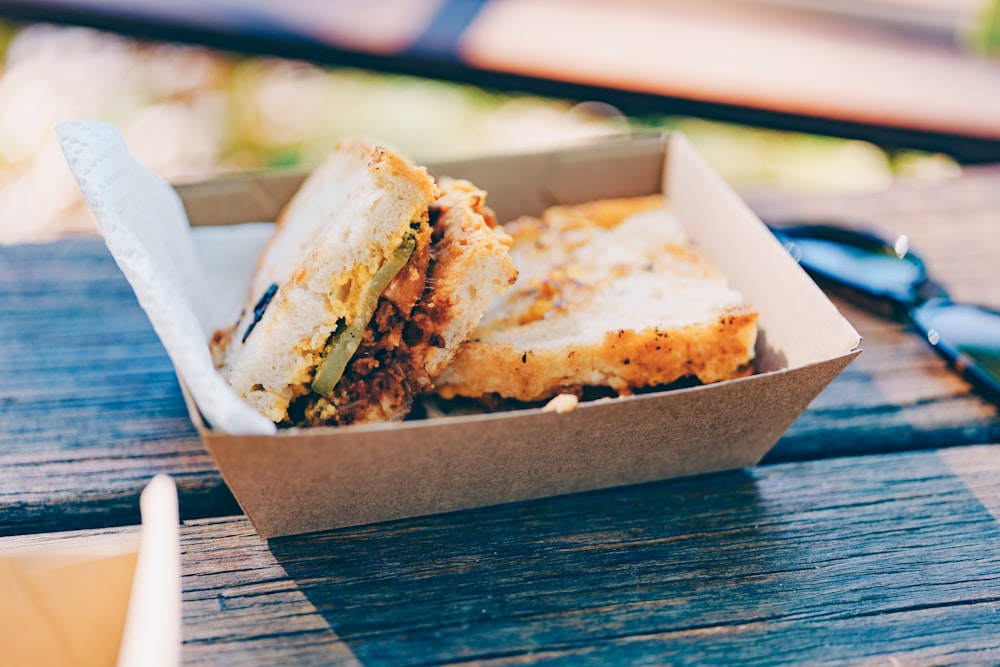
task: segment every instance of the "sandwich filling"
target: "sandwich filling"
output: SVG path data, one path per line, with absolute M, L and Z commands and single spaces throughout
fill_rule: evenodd
M 361 302 L 358 312 L 348 325 L 344 319 L 338 321 L 337 328 L 332 335 L 322 360 L 318 366 L 311 386 L 313 391 L 322 396 L 329 396 L 342 376 L 349 362 L 359 347 L 362 337 L 374 314 L 382 294 L 411 257 L 416 247 L 416 237 L 412 234 L 408 234 L 389 260 L 377 271 L 363 289 L 361 296 Z
M 370 421 L 375 417 L 400 413 L 409 409 L 413 396 L 431 388 L 431 379 L 423 366 L 428 349 L 443 346 L 443 340 L 435 334 L 442 312 L 436 312 L 429 300 L 430 291 L 427 278 L 434 261 L 432 245 L 435 235 L 428 220 L 411 223 L 411 230 L 397 249 L 375 273 L 362 289 L 358 308 L 352 321 L 340 320 L 332 334 L 307 390 L 290 403 L 286 426 L 342 425 Z

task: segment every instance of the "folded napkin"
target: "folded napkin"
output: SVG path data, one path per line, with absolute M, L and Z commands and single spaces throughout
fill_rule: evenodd
M 208 423 L 215 429 L 234 434 L 271 434 L 277 427 L 242 400 L 214 368 L 207 343 L 214 329 L 236 320 L 239 305 L 246 289 L 254 260 L 268 228 L 254 225 L 192 233 L 182 203 L 175 190 L 131 157 L 121 134 L 113 124 L 87 120 L 61 123 L 56 130 L 65 158 L 97 220 L 109 250 L 127 278 L 174 365 Z

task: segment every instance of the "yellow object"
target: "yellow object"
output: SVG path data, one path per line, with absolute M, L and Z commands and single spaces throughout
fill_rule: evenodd
M 20 555 L 0 559 L 0 641 L 4 658 L 14 665 L 75 665 L 94 667 L 115 665 L 124 625 L 137 554 L 137 539 L 129 539 L 109 547 L 103 545 L 61 554 L 26 552 Z
M 60 537 L 57 541 L 0 551 L 0 662 L 4 665 L 25 665 L 53 667 L 124 667 L 142 666 L 173 667 L 180 663 L 180 580 L 177 493 L 172 479 L 158 474 L 145 489 L 140 500 L 143 522 L 142 531 L 111 535 Z

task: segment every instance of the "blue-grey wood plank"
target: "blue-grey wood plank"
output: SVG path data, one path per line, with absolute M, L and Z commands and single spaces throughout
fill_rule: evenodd
M 91 237 L 34 245 L 0 247 L 0 534 L 79 528 L 137 523 L 137 494 L 156 472 L 172 473 L 180 486 L 182 514 L 186 517 L 215 516 L 239 511 L 190 422 L 172 366 L 129 286 L 100 239 Z
M 184 665 L 453 665 L 464 664 L 891 665 L 1000 664 L 1000 445 L 791 463 L 312 534 L 264 542 L 242 516 L 195 520 L 182 527 Z M 69 539 L 63 534 L 0 537 L 0 548 Z

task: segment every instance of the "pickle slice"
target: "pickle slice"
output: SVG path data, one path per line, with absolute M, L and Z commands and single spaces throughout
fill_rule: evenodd
M 328 398 L 343 375 L 348 365 L 358 348 L 365 330 L 373 317 L 381 295 L 399 272 L 406 265 L 416 248 L 416 237 L 412 234 L 408 234 L 389 260 L 378 269 L 364 288 L 360 298 L 360 303 L 354 319 L 345 326 L 339 327 L 328 344 L 322 360 L 318 366 L 311 387 L 313 391 Z

